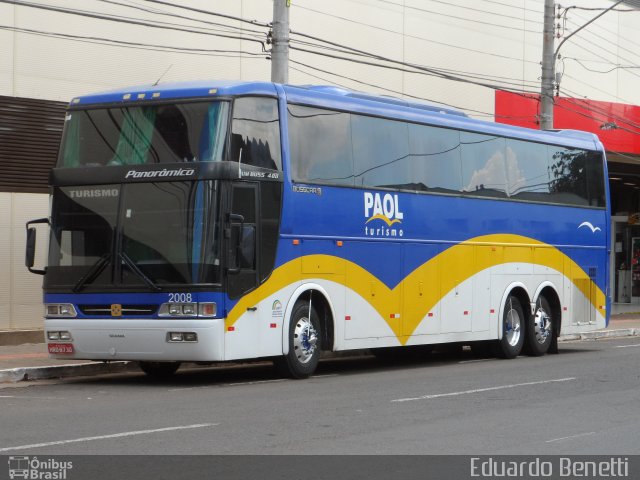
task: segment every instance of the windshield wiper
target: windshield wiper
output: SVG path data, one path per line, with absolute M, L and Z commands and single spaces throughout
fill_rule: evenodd
M 89 281 L 93 281 L 105 268 L 108 265 L 111 258 L 111 253 L 105 253 L 99 258 L 79 280 L 74 286 L 72 290 L 75 293 L 79 292 Z
M 130 267 L 130 269 L 146 283 L 149 287 L 155 291 L 159 291 L 162 289 L 157 285 L 141 270 L 139 268 L 127 254 L 122 251 L 119 255 L 126 265 Z

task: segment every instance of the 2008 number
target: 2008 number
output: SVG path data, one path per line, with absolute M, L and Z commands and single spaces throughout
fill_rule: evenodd
M 192 298 L 192 294 L 190 293 L 170 293 L 169 296 L 169 302 L 172 303 L 189 303 L 193 301 Z

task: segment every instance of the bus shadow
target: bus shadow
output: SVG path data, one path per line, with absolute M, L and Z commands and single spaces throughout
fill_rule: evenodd
M 244 384 L 253 384 L 293 381 L 279 373 L 269 359 L 251 362 L 235 363 L 221 363 L 209 365 L 184 364 L 175 375 L 162 379 L 150 378 L 142 372 L 132 371 L 124 373 L 65 379 L 65 383 L 92 385 L 109 385 L 118 386 L 131 385 L 177 389 L 186 388 L 234 386 Z M 387 371 L 430 368 L 442 366 L 481 362 L 504 362 L 495 356 L 474 354 L 468 347 L 448 346 L 431 352 L 420 355 L 376 356 L 366 350 L 358 351 L 352 355 L 344 354 L 331 358 L 325 358 L 321 360 L 313 377 L 367 374 Z M 560 356 L 589 352 L 594 349 L 575 348 L 561 348 L 559 352 Z M 535 358 L 522 355 L 522 359 Z

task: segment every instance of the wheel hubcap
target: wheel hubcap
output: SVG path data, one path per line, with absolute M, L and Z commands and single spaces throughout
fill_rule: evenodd
M 519 313 L 514 309 L 510 309 L 507 314 L 505 324 L 505 335 L 508 343 L 511 347 L 516 346 L 519 342 L 521 334 L 521 319 Z
M 547 339 L 551 333 L 551 319 L 548 313 L 542 308 L 537 308 L 534 319 L 534 326 L 535 336 L 538 343 L 543 344 Z
M 317 332 L 313 325 L 307 317 L 298 319 L 294 331 L 293 345 L 295 353 L 300 363 L 305 363 L 309 362 L 315 353 L 317 341 Z

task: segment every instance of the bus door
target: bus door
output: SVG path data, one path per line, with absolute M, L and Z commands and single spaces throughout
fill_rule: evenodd
M 254 183 L 239 182 L 230 184 L 227 199 L 228 208 L 226 209 L 224 233 L 226 265 L 227 291 L 230 298 L 237 298 L 255 288 L 258 283 L 258 271 L 257 246 L 259 242 L 259 235 L 257 217 L 257 197 L 258 185 Z

